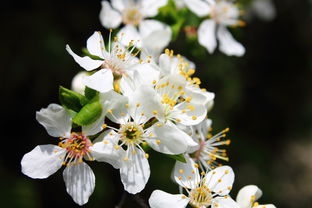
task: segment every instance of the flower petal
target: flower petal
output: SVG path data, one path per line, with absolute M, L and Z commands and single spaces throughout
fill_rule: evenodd
M 134 148 L 134 149 L 136 153 L 134 154 L 130 151 L 128 160 L 124 161 L 122 167 L 120 168 L 120 172 L 121 180 L 124 186 L 124 189 L 128 192 L 132 194 L 135 194 L 142 191 L 144 188 L 149 178 L 150 174 L 150 169 L 149 164 L 144 152 L 138 148 Z
M 146 117 L 147 118 L 151 118 L 156 115 L 152 113 L 158 111 L 157 116 L 157 118 L 162 121 L 164 121 L 164 111 L 163 107 L 160 102 L 160 99 L 155 90 L 150 86 L 146 85 L 142 85 L 135 91 L 133 95 L 130 99 L 130 105 L 133 106 L 138 106 L 136 110 L 138 112 L 143 113 Z
M 212 105 L 215 95 L 214 93 L 206 91 L 202 91 L 200 88 L 192 86 L 186 86 L 185 91 L 185 97 L 192 97 L 192 103 L 200 104 L 205 105 L 206 109 L 209 111 Z
M 242 44 L 236 41 L 228 30 L 223 26 L 219 26 L 218 30 L 217 31 L 217 35 L 219 42 L 219 49 L 224 53 L 229 56 L 243 56 L 245 53 L 245 49 L 242 45 Z
M 189 144 L 187 140 L 192 140 L 189 135 L 188 135 L 174 125 L 170 125 L 163 123 L 158 122 L 151 127 L 150 128 L 151 133 L 152 131 L 153 139 L 148 139 L 147 141 L 149 145 L 152 148 L 157 151 L 162 153 L 169 154 L 180 154 L 186 152 L 187 149 Z M 195 141 L 193 143 L 196 145 Z
M 71 166 L 65 168 L 63 172 L 63 176 L 66 187 L 67 193 L 73 198 L 74 202 L 80 205 L 87 203 L 90 196 L 93 192 L 95 187 L 95 178 L 94 174 L 92 170 L 86 163 L 82 162 L 82 163 L 75 165 L 69 165 Z
M 113 75 L 110 69 L 102 69 L 97 72 L 87 77 L 83 80 L 83 83 L 87 86 L 102 93 L 107 92 L 113 89 Z
M 28 153 L 24 155 L 21 161 L 22 171 L 24 174 L 32 178 L 37 179 L 41 179 L 49 177 L 51 175 L 61 168 L 63 160 L 60 157 L 64 156 L 66 152 L 64 149 L 58 146 L 54 145 L 37 145 L 33 150 Z
M 174 173 L 173 173 L 175 181 L 181 186 L 190 189 L 195 189 L 198 185 L 200 181 L 200 177 L 198 167 L 192 159 L 186 154 L 185 155 L 186 163 L 181 163 L 183 162 L 176 161 L 174 168 Z
M 77 55 L 73 52 L 69 46 L 70 45 L 66 45 L 66 49 L 68 52 L 81 67 L 88 71 L 90 71 L 97 68 L 102 65 L 103 61 L 101 60 L 94 60 L 87 56 L 83 57 L 81 57 Z
M 136 47 L 140 48 L 142 44 L 141 41 L 142 43 L 141 37 L 138 31 L 135 26 L 131 25 L 126 25 L 118 32 L 117 37 L 119 37 L 119 40 L 122 45 L 127 46 L 128 46 L 132 39 L 134 41 L 133 43 Z M 137 41 L 140 40 L 139 42 Z
M 155 20 L 143 20 L 139 26 L 140 36 L 141 34 L 143 44 L 145 49 L 153 54 L 150 55 L 159 55 L 156 53 L 160 53 L 169 43 L 171 39 L 172 32 L 169 26 L 165 24 Z
M 127 7 L 126 2 L 125 0 L 111 0 L 111 3 L 112 7 L 121 12 L 121 11 Z
M 161 7 L 166 5 L 168 0 L 143 0 L 142 2 L 141 0 L 142 6 L 142 11 L 146 17 L 152 17 L 158 14 L 158 9 Z
M 99 15 L 100 21 L 103 26 L 108 29 L 113 28 L 117 28 L 120 24 L 122 20 L 121 14 L 112 8 L 109 2 L 107 1 L 102 1 L 101 4 L 102 4 L 102 8 Z
M 240 206 L 240 208 L 248 208 L 252 207 L 253 203 L 259 199 L 262 195 L 262 192 L 257 186 L 253 185 L 248 185 L 246 186 L 245 186 L 241 189 L 240 190 L 237 195 L 236 200 L 237 202 Z
M 175 111 L 173 117 L 177 119 L 180 119 L 180 123 L 184 125 L 194 125 L 198 124 L 205 119 L 205 118 L 207 114 L 207 110 L 205 106 L 201 104 L 202 105 L 190 103 L 185 102 L 177 105 L 174 108 Z M 189 107 L 194 109 L 190 110 Z M 185 111 L 187 112 L 183 113 L 185 109 Z
M 213 53 L 217 45 L 215 33 L 216 33 L 216 24 L 214 20 L 208 19 L 210 20 L 206 20 L 201 23 L 198 30 L 198 38 L 199 44 L 203 46 L 207 49 L 209 53 Z
M 189 202 L 189 198 L 182 194 L 177 194 L 173 195 L 160 190 L 154 190 L 149 199 L 149 204 L 151 207 L 152 208 L 171 208 L 169 207 L 176 208 L 185 208 Z
M 216 197 L 212 199 L 212 203 L 211 207 L 214 208 L 242 208 L 229 196 L 225 196 L 227 197 Z
M 234 173 L 231 167 L 227 166 L 221 166 L 207 173 L 205 177 L 205 183 L 209 189 L 221 196 L 224 196 L 228 194 L 232 188 L 232 187 L 234 180 Z
M 82 82 L 82 81 L 84 78 L 84 77 L 88 76 L 88 72 L 84 71 L 80 71 L 82 72 L 77 73 L 72 80 L 71 84 L 71 88 L 72 90 L 81 94 L 84 95 L 85 86 Z
M 102 162 L 106 162 L 110 164 L 115 168 L 117 169 L 121 167 L 121 160 L 124 154 L 124 153 L 121 147 L 117 151 L 114 147 L 115 144 L 114 144 L 110 141 L 108 139 L 104 138 L 105 139 L 101 142 L 99 142 L 95 143 L 91 148 L 90 146 L 91 154 L 97 161 Z
M 108 92 L 100 95 L 100 101 L 103 107 L 103 111 L 109 112 L 106 115 L 110 120 L 116 123 L 121 124 L 125 124 L 129 117 L 128 109 L 126 106 L 128 103 L 128 98 L 112 90 Z
M 44 126 L 50 136 L 57 137 L 69 137 L 71 129 L 72 122 L 70 116 L 63 107 L 57 104 L 51 104 L 46 108 L 36 112 L 36 118 L 39 123 Z
M 201 17 L 208 15 L 210 11 L 210 7 L 208 3 L 204 1 L 200 0 L 186 0 L 184 2 L 190 10 L 198 16 Z
M 100 32 L 98 31 L 96 31 L 92 36 L 88 38 L 87 43 L 87 48 L 90 54 L 97 56 L 101 58 L 104 58 L 103 53 L 106 53 L 105 48 L 104 41 L 102 36 Z

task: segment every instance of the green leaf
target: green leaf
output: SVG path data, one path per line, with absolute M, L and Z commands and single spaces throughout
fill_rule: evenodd
M 76 115 L 73 119 L 73 122 L 80 126 L 84 126 L 89 125 L 96 121 L 101 115 L 102 111 L 102 107 L 98 99 L 95 99 L 95 101 L 89 103 L 84 106 L 83 107 Z
M 98 91 L 97 91 L 86 86 L 84 92 L 86 98 L 90 100 L 93 99 L 97 94 L 98 96 Z
M 186 160 L 183 154 L 175 155 L 164 154 L 168 157 L 174 159 L 183 163 L 186 163 Z
M 61 104 L 66 108 L 70 110 L 72 110 L 76 112 L 80 111 L 80 110 L 88 101 L 85 96 L 82 95 L 78 93 L 68 89 L 61 86 L 59 88 L 59 99 Z

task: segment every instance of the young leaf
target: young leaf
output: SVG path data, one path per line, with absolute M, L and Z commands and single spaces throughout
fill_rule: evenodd
M 86 86 L 84 92 L 85 95 L 87 99 L 91 100 L 92 99 L 97 95 L 98 95 L 98 92 L 97 91 Z
M 59 98 L 60 102 L 65 108 L 78 112 L 88 101 L 85 96 L 82 95 L 78 93 L 68 89 L 61 86 L 59 88 Z
M 186 163 L 186 160 L 183 154 L 175 155 L 164 154 L 166 155 L 166 156 L 181 162 Z
M 73 122 L 79 125 L 79 126 L 83 126 L 91 124 L 97 120 L 100 116 L 102 112 L 102 107 L 98 99 L 85 105 L 76 115 L 73 119 Z

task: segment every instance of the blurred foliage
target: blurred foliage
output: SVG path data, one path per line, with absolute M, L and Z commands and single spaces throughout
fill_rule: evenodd
M 311 85 L 312 69 L 312 31 L 311 23 L 312 13 L 310 1 L 274 0 L 277 10 L 277 18 L 270 22 L 263 22 L 256 18 L 248 20 L 246 27 L 233 30 L 235 38 L 244 44 L 248 53 L 242 58 L 228 57 L 217 51 L 211 55 L 197 43 L 196 37 L 187 35 L 185 26 L 198 26 L 197 18 L 191 12 L 184 10 L 179 11 L 178 15 L 187 15 L 185 23 L 171 12 L 170 8 L 162 8 L 161 13 L 170 15 L 173 29 L 179 31 L 176 35 L 176 41 L 168 46 L 195 63 L 197 70 L 195 76 L 200 77 L 205 88 L 216 93 L 215 105 L 209 115 L 213 122 L 214 133 L 226 127 L 232 128 L 229 134 L 232 143 L 229 149 L 230 160 L 229 164 L 234 168 L 236 179 L 232 193 L 234 198 L 239 188 L 248 184 L 257 184 L 265 192 L 260 202 L 273 203 L 278 207 L 293 208 L 305 208 L 311 205 L 312 193 L 304 189 L 298 189 L 287 194 L 280 184 L 295 183 L 294 178 L 298 178 L 308 169 L 301 166 L 293 166 L 287 161 L 297 161 L 296 156 L 287 156 L 290 142 L 311 144 L 312 106 L 312 89 Z M 58 0 L 50 1 L 30 0 L 26 1 L 6 1 L 1 8 L 2 33 L 1 68 L 2 97 L 1 108 L 3 149 L 1 153 L 0 167 L 1 185 L 0 197 L 3 207 L 72 207 L 76 206 L 66 191 L 62 177 L 62 170 L 45 180 L 33 180 L 20 173 L 20 161 L 23 155 L 39 144 L 58 143 L 55 139 L 51 138 L 35 119 L 35 111 L 45 107 L 51 102 L 58 103 L 58 85 L 69 88 L 72 77 L 81 69 L 67 53 L 64 46 L 69 43 L 75 52 L 85 46 L 86 39 L 96 30 L 103 31 L 103 36 L 108 38 L 108 32 L 102 28 L 98 19 L 100 9 L 100 1 L 75 0 L 63 1 Z M 107 164 L 89 163 L 96 174 L 96 190 L 85 207 L 113 207 L 118 204 L 123 194 L 123 190 L 118 171 Z M 174 160 L 150 151 L 151 176 L 146 188 L 140 195 L 146 201 L 153 189 L 162 189 L 175 194 L 179 189 L 170 179 L 171 170 L 174 164 Z M 125 207 L 139 207 L 136 198 L 126 194 Z M 290 203 L 301 195 L 304 190 L 306 199 Z M 303 157 L 308 161 L 311 155 Z M 283 198 L 281 191 L 288 198 Z

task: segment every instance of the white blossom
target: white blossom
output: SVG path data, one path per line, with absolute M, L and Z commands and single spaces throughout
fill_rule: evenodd
M 136 42 L 136 46 L 143 49 L 148 52 L 149 55 L 158 56 L 161 52 L 169 43 L 171 39 L 172 32 L 169 26 L 163 23 L 156 20 L 145 19 L 151 17 L 156 16 L 159 8 L 167 4 L 167 0 L 112 0 L 110 5 L 109 1 L 104 0 L 102 3 L 102 9 L 100 13 L 100 19 L 103 26 L 108 29 L 111 28 L 117 28 L 122 22 L 124 25 L 119 32 L 119 35 L 123 33 L 126 34 L 121 41 L 122 44 L 127 45 L 129 41 L 134 40 L 141 40 L 138 42 Z
M 272 204 L 261 205 L 256 201 L 262 196 L 262 192 L 257 186 L 253 185 L 249 185 L 245 186 L 238 192 L 236 200 L 239 205 L 239 208 L 277 208 Z
M 203 172 L 200 175 L 198 169 L 198 164 L 194 163 L 193 161 L 188 159 L 186 163 L 179 163 L 175 169 L 174 176 L 177 183 L 184 188 L 186 195 L 182 192 L 179 194 L 175 194 L 175 195 L 164 192 L 160 190 L 155 190 L 150 197 L 149 202 L 151 208 L 159 208 L 168 207 L 185 208 L 189 203 L 192 207 L 199 208 L 205 208 L 209 207 L 216 208 L 225 208 L 229 207 L 234 208 L 239 208 L 239 205 L 228 195 L 231 189 L 234 181 L 234 173 L 231 167 L 227 166 L 219 167 L 207 173 Z

